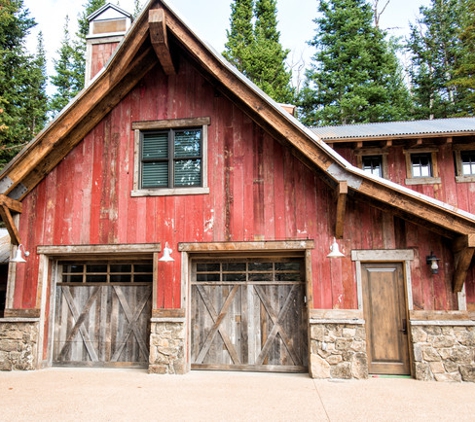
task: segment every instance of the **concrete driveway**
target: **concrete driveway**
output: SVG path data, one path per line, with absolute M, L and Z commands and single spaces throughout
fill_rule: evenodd
M 0 372 L 0 421 L 7 421 L 368 421 L 475 421 L 475 384 L 423 382 L 405 378 L 373 378 L 362 381 L 341 381 L 313 380 L 304 374 L 282 374 L 194 371 L 182 376 L 148 375 L 145 370 L 117 369 L 72 369 L 53 368 L 34 372 Z

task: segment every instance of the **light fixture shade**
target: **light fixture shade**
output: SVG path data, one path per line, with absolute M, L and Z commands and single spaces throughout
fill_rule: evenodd
M 426 257 L 426 262 L 430 267 L 432 274 L 438 274 L 438 271 L 439 267 L 437 261 L 440 261 L 440 259 L 436 257 L 432 251 L 430 255 Z
M 342 257 L 346 256 L 344 254 L 340 252 L 338 244 L 336 241 L 336 239 L 334 236 L 333 241 L 333 242 L 330 247 L 330 252 L 327 256 L 327 258 L 335 258 Z
M 26 263 L 26 261 L 22 256 L 20 245 L 17 249 L 15 253 L 15 255 L 11 260 L 10 258 L 10 262 L 17 263 Z
M 164 262 L 173 262 L 174 260 L 171 256 L 172 249 L 170 247 L 169 249 L 168 243 L 166 243 L 163 251 L 163 255 L 160 259 L 159 257 L 159 261 Z

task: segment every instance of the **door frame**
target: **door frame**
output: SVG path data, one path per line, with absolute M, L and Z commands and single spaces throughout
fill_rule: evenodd
M 157 291 L 157 273 L 156 269 L 161 249 L 161 243 L 151 243 L 147 244 L 126 244 L 104 245 L 66 245 L 38 246 L 37 251 L 39 258 L 38 285 L 37 290 L 37 306 L 40 310 L 39 332 L 37 362 L 38 369 L 53 366 L 53 348 L 57 281 L 60 277 L 58 261 L 63 260 L 89 259 L 92 257 L 96 259 L 112 260 L 118 258 L 134 259 L 139 258 L 152 258 L 154 265 L 154 270 L 152 286 L 152 312 L 156 305 Z
M 357 298 L 358 310 L 363 311 L 363 285 L 362 264 L 391 263 L 401 263 L 402 267 L 406 313 L 406 318 L 408 322 L 408 343 L 409 365 L 412 376 L 413 368 L 413 363 L 412 342 L 410 332 L 410 321 L 409 314 L 413 309 L 412 283 L 411 274 L 411 263 L 414 259 L 414 251 L 411 249 L 394 249 L 392 250 L 355 250 L 351 251 L 351 259 L 355 262 L 356 268 Z
M 204 253 L 208 257 L 212 256 L 220 259 L 244 257 L 248 258 L 254 256 L 258 257 L 285 256 L 302 258 L 305 266 L 305 289 L 306 303 L 305 310 L 308 319 L 309 306 L 313 304 L 313 282 L 312 271 L 311 250 L 315 248 L 315 242 L 312 240 L 297 240 L 293 241 L 262 241 L 240 242 L 220 242 L 178 243 L 178 250 L 181 254 L 181 307 L 185 309 L 186 332 L 185 341 L 185 357 L 186 363 L 185 372 L 191 371 L 191 334 L 190 330 L 191 312 L 191 288 L 192 260 L 197 257 L 202 257 Z M 308 359 L 310 362 L 310 342 L 308 345 Z

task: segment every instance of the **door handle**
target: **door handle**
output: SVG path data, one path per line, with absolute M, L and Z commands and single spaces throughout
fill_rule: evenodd
M 405 334 L 407 334 L 407 321 L 406 319 L 402 319 L 402 329 L 400 331 Z

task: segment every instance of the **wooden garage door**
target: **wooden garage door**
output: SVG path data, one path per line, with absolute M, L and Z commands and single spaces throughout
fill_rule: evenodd
M 299 259 L 270 260 L 266 259 L 239 259 L 241 260 L 197 261 L 193 263 L 192 281 L 191 332 L 191 351 L 192 369 L 248 370 L 261 371 L 302 372 L 307 370 L 307 338 L 305 314 L 305 304 L 304 261 Z
M 149 321 L 151 313 L 153 266 L 151 262 L 137 262 L 133 263 L 115 262 L 88 263 L 66 262 L 59 266 L 62 270 L 61 282 L 57 283 L 53 348 L 53 361 L 55 365 L 76 366 L 120 366 L 147 367 L 149 358 Z

